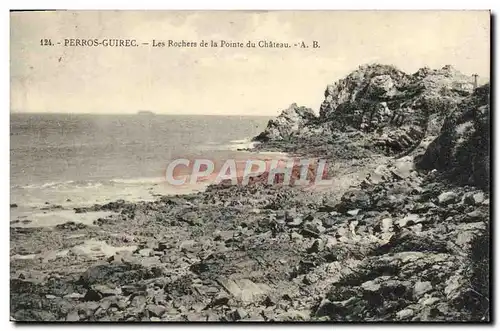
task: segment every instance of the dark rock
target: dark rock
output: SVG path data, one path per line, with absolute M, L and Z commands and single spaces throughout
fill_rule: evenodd
M 341 201 L 336 207 L 337 211 L 344 213 L 348 212 L 350 210 L 364 210 L 368 209 L 371 205 L 371 200 L 369 195 L 363 190 L 354 190 L 346 193 L 342 196 Z
M 246 311 L 240 308 L 238 308 L 228 314 L 228 319 L 231 321 L 236 321 L 244 319 L 247 315 L 248 315 Z
M 320 221 L 313 221 L 309 222 L 305 222 L 302 228 L 301 234 L 305 237 L 319 238 L 322 232 L 326 231 L 325 230 Z
M 464 204 L 475 206 L 473 205 L 480 205 L 485 199 L 484 193 L 482 192 L 471 192 L 466 194 L 465 193 L 463 200 Z
M 261 304 L 267 307 L 273 306 L 277 304 L 276 303 L 270 296 L 265 296 L 267 297 L 263 300 Z
M 19 206 L 15 203 L 11 204 L 10 203 L 10 208 L 16 208 Z
M 88 227 L 84 224 L 75 222 L 71 221 L 65 223 L 56 225 L 56 229 L 61 230 L 65 230 L 74 231 L 84 229 Z
M 311 247 L 306 251 L 309 253 L 317 253 L 323 251 L 325 247 L 325 241 L 321 239 L 316 239 L 313 243 Z
M 169 244 L 166 242 L 159 242 L 158 245 L 159 246 L 155 249 L 158 251 L 164 251 L 168 249 L 169 248 Z
M 223 293 L 219 293 L 218 295 L 213 298 L 209 305 L 208 305 L 203 309 L 205 310 L 209 308 L 212 308 L 220 306 L 227 306 L 230 300 L 230 298 L 227 294 Z
M 331 317 L 333 318 L 333 314 L 334 312 L 335 306 L 331 301 L 327 299 L 323 299 L 319 305 L 317 309 L 314 314 L 315 316 L 320 317 L 326 316 Z
M 129 284 L 130 285 L 125 285 L 121 286 L 121 290 L 123 293 L 123 295 L 127 296 L 132 294 L 141 292 L 146 291 L 146 285 L 141 285 L 137 284 L 133 285 Z
M 471 183 L 482 188 L 489 188 L 490 176 L 490 85 L 486 84 L 476 89 L 472 95 L 464 99 L 452 113 L 447 118 L 438 136 L 428 147 L 425 153 L 417 160 L 416 164 L 419 168 L 427 170 L 436 169 L 455 182 L 465 184 Z
M 102 284 L 106 284 L 115 281 L 118 277 L 122 278 L 127 272 L 131 270 L 131 266 L 123 264 L 101 264 L 88 268 L 80 277 L 79 283 L 86 286 L 90 287 L 90 285 L 99 283 Z M 132 276 L 141 277 L 140 273 Z

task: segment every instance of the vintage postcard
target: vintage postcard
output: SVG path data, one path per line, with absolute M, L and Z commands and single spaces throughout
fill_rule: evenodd
M 10 11 L 10 317 L 13 322 L 323 322 L 327 323 L 372 322 L 491 322 L 490 298 L 490 11 Z

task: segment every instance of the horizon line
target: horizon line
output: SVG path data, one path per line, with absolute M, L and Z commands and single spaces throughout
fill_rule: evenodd
M 278 115 L 248 114 L 237 114 L 233 113 L 227 114 L 216 114 L 190 113 L 185 114 L 165 113 L 157 113 L 153 112 L 150 114 L 142 114 L 139 112 L 133 113 L 129 112 L 123 113 L 117 113 L 101 112 L 97 113 L 83 112 L 50 112 L 28 111 L 10 111 L 10 115 L 17 115 L 21 114 L 30 115 L 67 115 L 120 115 L 140 116 L 144 117 L 149 116 L 229 116 L 252 117 L 274 117 Z

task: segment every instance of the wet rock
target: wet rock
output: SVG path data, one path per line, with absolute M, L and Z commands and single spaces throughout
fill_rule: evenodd
M 416 160 L 417 167 L 426 170 L 436 169 L 455 182 L 461 184 L 472 184 L 477 187 L 488 188 L 490 184 L 490 137 L 491 133 L 490 118 L 490 85 L 486 84 L 475 89 L 473 93 L 462 100 L 458 105 L 446 118 L 438 136 L 428 147 L 423 155 Z

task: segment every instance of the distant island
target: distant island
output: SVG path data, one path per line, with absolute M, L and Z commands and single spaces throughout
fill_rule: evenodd
M 139 110 L 137 114 L 140 115 L 147 115 L 152 116 L 150 115 L 155 115 L 155 113 L 151 111 L 145 110 L 141 110 L 140 112 Z

